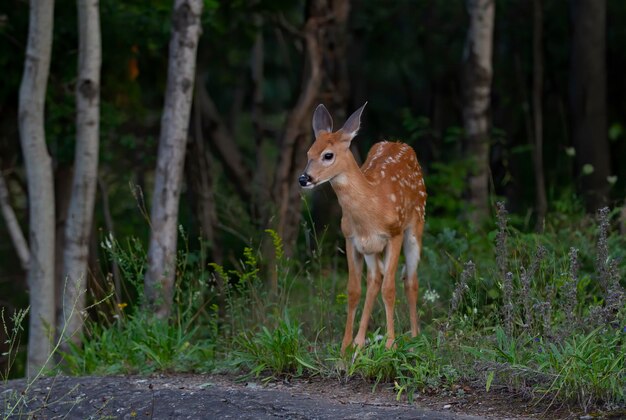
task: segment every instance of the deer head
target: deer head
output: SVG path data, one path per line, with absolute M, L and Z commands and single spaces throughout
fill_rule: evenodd
M 315 137 L 315 141 L 307 153 L 308 162 L 304 171 L 299 177 L 299 182 L 302 187 L 309 189 L 329 181 L 342 174 L 346 169 L 350 159 L 354 160 L 349 148 L 352 140 L 356 135 L 360 127 L 360 121 L 361 115 L 367 103 L 366 103 L 351 115 L 340 130 L 333 132 L 333 120 L 325 106 L 320 103 L 314 113 L 312 123 Z

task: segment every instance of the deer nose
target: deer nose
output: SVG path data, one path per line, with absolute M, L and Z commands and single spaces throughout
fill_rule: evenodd
M 299 183 L 302 187 L 306 186 L 311 180 L 311 178 L 308 174 L 304 173 L 300 175 L 298 179 Z

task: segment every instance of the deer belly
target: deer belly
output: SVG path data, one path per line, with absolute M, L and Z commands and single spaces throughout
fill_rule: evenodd
M 362 236 L 358 236 L 356 235 L 352 237 L 352 240 L 356 250 L 362 254 L 377 254 L 383 252 L 386 246 L 389 238 L 385 235 L 375 234 L 374 235 Z

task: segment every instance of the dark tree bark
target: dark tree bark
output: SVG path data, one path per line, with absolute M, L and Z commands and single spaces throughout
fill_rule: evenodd
M 495 6 L 495 0 L 467 0 L 466 5 L 470 20 L 462 60 L 463 116 L 463 123 L 466 137 L 465 150 L 468 156 L 474 160 L 474 166 L 469 176 L 468 183 L 469 202 L 472 207 L 471 221 L 478 223 L 489 215 L 489 115 L 492 74 L 492 59 Z
M 63 255 L 65 247 L 65 234 L 71 194 L 73 173 L 74 171 L 72 165 L 67 163 L 62 163 L 57 165 L 54 171 L 55 222 L 55 315 L 57 323 L 62 315 L 64 291 L 65 282 L 63 278 Z
M 202 239 L 207 241 L 210 251 L 210 259 L 214 262 L 221 264 L 223 260 L 221 248 L 217 243 L 215 230 L 218 224 L 217 212 L 213 190 L 213 186 L 211 157 L 206 147 L 202 125 L 202 116 L 196 100 L 193 100 L 188 149 L 185 167 L 187 183 L 191 196 L 191 200 L 195 216 L 199 223 Z M 198 95 L 198 87 L 202 82 L 197 76 L 196 83 L 196 99 Z
M 534 0 L 533 5 L 533 91 L 532 95 L 533 107 L 534 136 L 533 159 L 535 178 L 535 204 L 537 215 L 536 230 L 539 232 L 543 231 L 544 222 L 547 211 L 547 203 L 543 162 L 543 0 Z
M 175 0 L 172 18 L 172 32 L 169 49 L 168 79 L 162 120 L 151 214 L 151 235 L 148 253 L 148 264 L 144 282 L 145 304 L 160 319 L 168 318 L 171 311 L 176 265 L 178 208 L 182 183 L 183 169 L 194 83 L 197 46 L 201 31 L 202 0 Z
M 277 204 L 276 222 L 275 226 L 278 233 L 283 240 L 287 256 L 293 252 L 299 229 L 301 208 L 300 187 L 296 181 L 306 162 L 306 152 L 312 141 L 310 122 L 315 102 L 319 99 L 323 80 L 323 52 L 322 45 L 324 33 L 330 22 L 336 18 L 324 0 L 314 0 L 309 3 L 308 15 L 303 29 L 305 57 L 301 92 L 295 106 L 288 115 L 282 136 L 279 145 L 279 159 L 272 189 L 273 202 Z
M 202 77 L 198 77 L 198 82 L 201 82 L 197 87 L 195 100 L 201 116 L 203 128 L 203 132 L 210 138 L 210 145 L 220 159 L 225 171 L 231 180 L 235 189 L 243 201 L 246 202 L 250 200 L 250 192 L 249 188 L 250 174 L 249 170 L 244 163 L 243 156 L 238 148 L 234 138 L 228 127 L 222 118 L 205 85 L 201 81 Z
M 258 25 L 256 38 L 252 49 L 251 66 L 250 70 L 252 82 L 252 102 L 251 115 L 255 139 L 256 153 L 256 167 L 253 173 L 253 188 L 251 192 L 253 197 L 252 218 L 264 224 L 269 219 L 271 210 L 271 196 L 270 192 L 271 172 L 271 164 L 268 158 L 266 148 L 267 137 L 266 132 L 266 125 L 264 122 L 264 94 L 263 90 L 264 80 L 264 62 L 265 54 L 263 26 L 264 22 L 260 16 L 256 16 L 255 19 Z
M 585 201 L 587 211 L 592 213 L 607 203 L 610 186 L 606 177 L 610 175 L 610 160 L 607 133 L 606 84 L 606 0 L 572 0 L 570 4 L 571 20 L 571 49 L 569 91 L 570 95 L 569 107 L 572 142 L 576 152 L 576 167 L 580 182 L 579 187 Z
M 336 119 L 338 125 L 346 119 L 346 113 L 348 106 L 350 90 L 350 78 L 348 72 L 348 21 L 351 11 L 351 2 L 347 0 L 333 0 L 327 2 L 325 13 L 333 16 L 333 23 L 326 28 L 321 39 L 323 55 L 322 59 L 323 75 L 321 91 L 318 99 L 318 103 L 323 103 L 329 111 Z M 334 194 L 330 185 L 325 185 L 312 191 L 313 202 L 312 209 L 315 228 L 320 232 L 332 225 L 339 232 L 339 222 L 341 218 L 341 209 L 337 200 L 327 200 L 329 194 Z M 358 141 L 350 145 L 353 152 L 358 157 Z M 363 103 L 353 103 L 351 108 L 358 108 Z

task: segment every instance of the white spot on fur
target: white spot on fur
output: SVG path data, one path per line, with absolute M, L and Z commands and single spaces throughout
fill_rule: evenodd
M 391 194 L 389 197 L 392 202 L 396 202 L 396 198 L 395 194 Z

